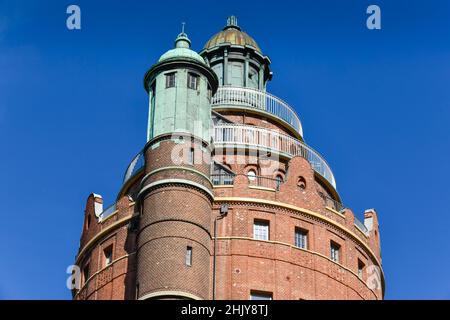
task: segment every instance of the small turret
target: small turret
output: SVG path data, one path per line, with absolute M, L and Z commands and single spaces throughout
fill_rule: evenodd
M 209 128 L 211 120 L 211 98 L 218 86 L 218 79 L 199 54 L 190 49 L 191 43 L 191 42 L 184 30 L 175 38 L 175 47 L 162 55 L 158 61 L 146 74 L 144 80 L 144 85 L 149 95 L 149 113 L 147 141 L 164 134 L 173 133 L 186 133 L 200 138 L 206 141 L 210 141 L 210 133 Z

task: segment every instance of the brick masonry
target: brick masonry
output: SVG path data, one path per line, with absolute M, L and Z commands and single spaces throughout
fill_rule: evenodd
M 150 188 L 141 194 L 138 202 L 124 195 L 117 203 L 117 213 L 100 223 L 96 220 L 94 204 L 103 200 L 91 195 L 87 200 L 84 224 L 77 263 L 82 267 L 89 264 L 90 278 L 84 281 L 81 290 L 74 292 L 74 299 L 131 299 L 151 297 L 163 299 L 194 297 L 211 300 L 213 287 L 212 280 L 214 252 L 214 219 L 219 216 L 220 205 L 227 202 L 229 209 L 228 214 L 217 222 L 216 299 L 249 299 L 251 291 L 272 293 L 273 299 L 383 299 L 382 288 L 370 289 L 367 284 L 369 273 L 358 274 L 358 264 L 363 263 L 365 267 L 378 264 L 381 259 L 379 244 L 379 231 L 377 214 L 373 211 L 366 212 L 365 217 L 373 219 L 373 229 L 366 235 L 354 225 L 354 213 L 349 208 L 340 214 L 328 208 L 319 192 L 332 196 L 326 185 L 319 181 L 308 161 L 300 157 L 279 160 L 278 169 L 264 174 L 274 176 L 281 174 L 284 180 L 278 191 L 254 188 L 245 175 L 251 168 L 262 174 L 258 161 L 250 155 L 237 155 L 233 161 L 220 157 L 214 159 L 223 162 L 238 175 L 233 186 L 217 186 L 213 188 L 209 179 L 210 164 L 173 164 L 170 155 L 176 142 L 164 138 L 155 146 L 148 146 L 146 154 L 147 166 L 134 186 L 126 187 L 142 189 L 159 181 L 174 179 L 190 181 L 196 184 L 166 183 Z M 253 240 L 253 224 L 256 219 L 269 221 L 269 241 Z M 308 231 L 308 246 L 306 250 L 295 247 L 294 235 L 296 227 Z M 330 259 L 330 241 L 340 245 L 340 260 L 337 264 Z M 104 249 L 113 245 L 113 264 L 105 266 Z M 206 153 L 205 144 L 192 142 L 191 146 L 199 153 Z M 192 247 L 192 266 L 186 266 L 186 248 Z M 305 189 L 298 186 L 299 177 L 306 183 Z M 213 192 L 213 199 L 205 190 Z

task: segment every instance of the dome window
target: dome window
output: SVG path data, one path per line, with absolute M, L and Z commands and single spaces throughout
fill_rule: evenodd
M 172 73 L 170 73 L 166 74 L 166 88 L 168 88 L 175 87 L 175 81 L 176 77 L 174 72 Z
M 187 86 L 189 89 L 197 90 L 198 86 L 199 79 L 198 75 L 192 73 L 188 73 L 188 77 Z

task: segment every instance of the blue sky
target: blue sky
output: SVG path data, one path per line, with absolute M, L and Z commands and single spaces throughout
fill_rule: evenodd
M 450 115 L 450 2 L 444 1 L 278 1 L 271 3 L 233 1 L 219 2 L 198 0 L 194 2 L 142 1 L 4 1 L 0 0 L 0 167 L 2 179 L 0 185 L 0 275 L 0 299 L 69 299 L 71 294 L 65 287 L 66 267 L 73 263 L 78 247 L 86 197 L 92 192 L 101 193 L 108 205 L 114 200 L 128 162 L 144 146 L 146 134 L 147 97 L 142 85 L 143 75 L 162 53 L 171 48 L 183 20 L 195 50 L 200 50 L 208 38 L 223 27 L 228 15 L 235 14 L 241 27 L 254 37 L 264 52 L 271 57 L 274 76 L 269 91 L 294 105 L 302 120 L 306 141 L 324 155 L 333 169 L 343 202 L 361 218 L 364 209 L 376 207 L 381 223 L 382 256 L 387 286 L 386 299 L 450 299 L 450 242 L 448 238 L 450 187 L 450 141 L 448 134 Z M 69 31 L 66 27 L 66 7 L 72 3 L 79 4 L 82 12 L 82 31 Z M 369 4 L 379 4 L 382 12 L 382 30 L 370 31 L 365 27 L 366 9 Z

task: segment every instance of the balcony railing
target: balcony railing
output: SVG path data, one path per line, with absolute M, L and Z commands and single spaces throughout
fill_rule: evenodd
M 101 221 L 105 219 L 111 215 L 117 210 L 116 203 L 114 203 L 114 204 L 110 206 L 104 210 L 103 211 L 99 216 L 99 220 Z
M 365 234 L 367 234 L 369 232 L 367 228 L 360 220 L 355 217 L 354 222 L 355 225 Z
M 143 152 L 141 151 L 140 153 L 135 156 L 129 165 L 126 171 L 124 176 L 123 183 L 124 184 L 131 178 L 135 176 L 137 172 L 144 168 L 145 164 L 145 161 Z
M 321 192 L 319 192 L 319 194 L 322 198 L 324 200 L 325 206 L 329 207 L 337 211 L 342 213 L 342 212 L 345 208 L 345 207 L 341 202 L 337 201 Z
M 299 118 L 295 111 L 284 101 L 266 92 L 248 88 L 234 87 L 220 87 L 212 99 L 212 107 L 225 106 L 242 106 L 247 108 L 251 108 L 263 111 L 269 113 L 282 120 L 292 127 L 303 136 L 302 126 Z
M 249 186 L 254 186 L 271 189 L 278 190 L 280 186 L 283 181 L 278 180 L 274 178 L 265 176 L 256 176 L 242 175 L 247 177 L 249 182 Z M 224 174 L 212 174 L 211 179 L 214 185 L 233 185 L 236 174 L 228 173 Z
M 262 147 L 284 154 L 290 157 L 300 156 L 306 159 L 311 165 L 314 170 L 322 176 L 336 189 L 336 185 L 334 176 L 327 162 L 322 158 L 320 154 L 313 149 L 302 142 L 286 134 L 273 130 L 252 126 L 236 124 L 215 125 L 213 138 L 216 145 L 225 144 L 245 145 L 249 146 Z
M 213 185 L 233 185 L 234 183 L 234 179 L 236 175 L 234 174 L 228 173 L 224 173 L 226 174 L 213 174 L 212 173 L 211 178 Z

